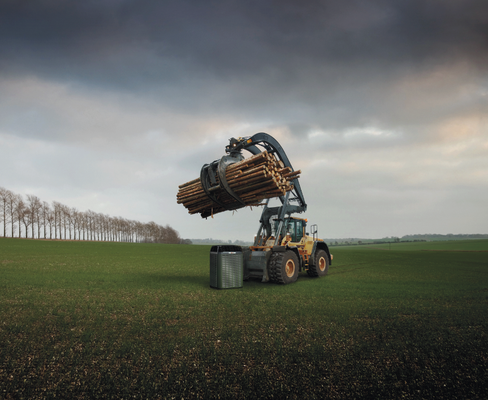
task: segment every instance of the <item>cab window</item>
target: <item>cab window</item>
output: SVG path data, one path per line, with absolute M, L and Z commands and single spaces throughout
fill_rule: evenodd
M 299 242 L 301 239 L 303 235 L 303 221 L 301 220 L 290 220 L 288 225 L 288 229 L 287 232 L 290 233 L 291 239 L 292 237 L 292 242 Z
M 296 235 L 295 234 L 295 221 L 291 220 L 293 221 L 289 221 L 287 229 L 287 233 L 289 233 L 292 239 L 290 240 L 293 242 L 295 242 Z

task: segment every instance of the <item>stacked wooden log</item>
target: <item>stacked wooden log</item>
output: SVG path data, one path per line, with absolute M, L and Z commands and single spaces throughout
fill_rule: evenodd
M 301 171 L 293 171 L 290 167 L 285 167 L 282 161 L 276 159 L 274 155 L 265 151 L 242 161 L 229 165 L 225 171 L 227 183 L 231 189 L 242 201 L 244 205 L 238 202 L 225 190 L 219 186 L 210 189 L 213 195 L 224 207 L 218 204 L 208 197 L 203 188 L 199 178 L 180 185 L 177 197 L 177 203 L 185 206 L 190 214 L 200 213 L 203 218 L 228 210 L 233 210 L 247 206 L 256 206 L 261 205 L 263 200 L 284 195 L 294 187 L 292 181 L 299 176 Z M 219 182 L 218 173 L 214 178 Z

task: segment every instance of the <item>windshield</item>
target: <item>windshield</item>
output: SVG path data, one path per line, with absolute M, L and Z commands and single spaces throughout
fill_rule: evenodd
M 285 236 L 288 232 L 292 238 L 291 242 L 299 242 L 303 235 L 303 221 L 301 220 L 289 219 L 286 223 L 282 229 L 281 235 Z M 273 227 L 273 236 L 277 234 L 276 232 L 278 228 L 279 222 L 277 219 L 274 219 L 272 227 Z

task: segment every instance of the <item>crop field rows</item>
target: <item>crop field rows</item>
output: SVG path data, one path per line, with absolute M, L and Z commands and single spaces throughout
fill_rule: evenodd
M 0 238 L 0 399 L 67 398 L 326 398 L 454 398 L 485 399 L 488 392 L 488 241 L 433 242 L 332 248 L 334 261 L 326 278 L 310 278 L 303 272 L 295 284 L 281 285 L 248 281 L 241 289 L 216 290 L 209 287 L 209 246 L 48 241 Z

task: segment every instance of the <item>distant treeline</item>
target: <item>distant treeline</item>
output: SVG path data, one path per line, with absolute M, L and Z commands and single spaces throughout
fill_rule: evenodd
M 39 239 L 85 240 L 100 241 L 172 243 L 177 244 L 183 242 L 176 231 L 168 225 L 164 226 L 159 225 L 154 222 L 144 223 L 119 217 L 113 217 L 92 211 L 79 211 L 55 201 L 50 204 L 33 195 L 27 195 L 26 201 L 22 196 L 0 186 L 0 222 L 3 226 L 0 235 L 4 237 L 20 237 Z
M 249 246 L 253 245 L 253 242 L 249 242 L 238 240 L 233 241 L 229 240 L 226 241 L 217 239 L 207 238 L 205 239 L 191 239 L 190 242 L 192 244 L 196 244 L 207 245 L 211 244 L 214 245 L 229 244 L 243 246 Z
M 465 240 L 488 239 L 488 234 L 445 234 L 447 235 L 439 234 L 416 234 L 412 235 L 406 235 L 401 237 L 387 237 L 379 239 L 350 238 L 334 239 L 324 239 L 328 244 L 333 246 L 348 245 L 381 244 L 389 243 L 410 242 L 442 241 L 457 240 Z
M 437 241 L 457 240 L 480 239 L 488 239 L 488 234 L 445 234 L 447 235 L 439 234 L 416 234 L 412 235 L 406 235 L 401 238 L 401 241 L 412 241 L 416 240 Z

